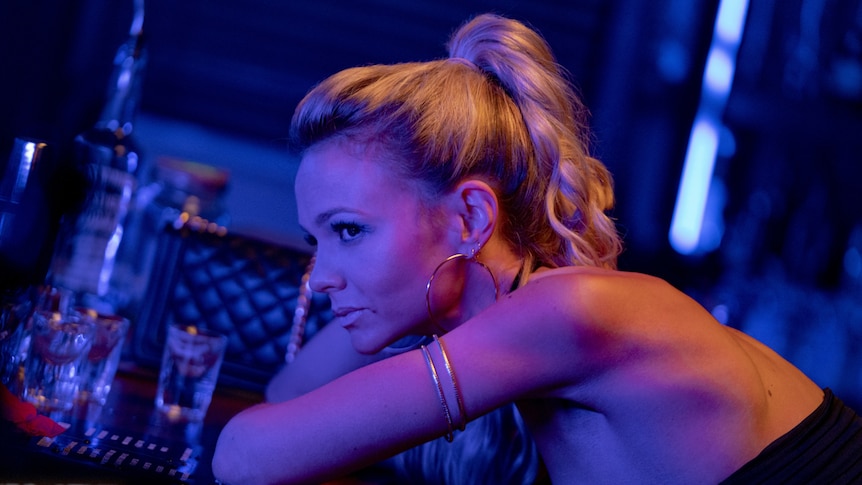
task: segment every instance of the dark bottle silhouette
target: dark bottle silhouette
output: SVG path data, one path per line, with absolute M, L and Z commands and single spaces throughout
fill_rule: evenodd
M 89 189 L 83 206 L 75 217 L 69 217 L 64 222 L 51 267 L 50 280 L 52 284 L 72 290 L 81 303 L 108 312 L 114 312 L 118 297 L 113 281 L 117 253 L 124 236 L 125 226 L 133 205 L 137 186 L 137 176 L 141 159 L 133 131 L 140 97 L 143 72 L 146 61 L 143 38 L 142 15 L 136 15 L 129 40 L 118 49 L 110 82 L 106 104 L 96 124 L 75 138 L 75 156 L 80 170 L 86 174 Z

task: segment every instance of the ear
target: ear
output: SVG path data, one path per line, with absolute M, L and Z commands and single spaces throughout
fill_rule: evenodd
M 491 237 L 496 226 L 499 209 L 497 196 L 491 187 L 486 183 L 480 180 L 470 179 L 459 184 L 452 195 L 455 210 L 458 215 L 461 226 L 461 243 L 466 245 L 466 255 L 472 249 L 484 246 Z

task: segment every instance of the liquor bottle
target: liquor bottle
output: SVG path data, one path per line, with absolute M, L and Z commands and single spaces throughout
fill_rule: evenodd
M 107 101 L 97 123 L 92 128 L 74 138 L 77 164 L 88 176 L 88 197 L 79 213 L 65 221 L 58 241 L 49 276 L 51 284 L 73 291 L 79 303 L 106 313 L 114 313 L 119 297 L 114 283 L 116 256 L 124 237 L 125 226 L 133 206 L 141 158 L 134 137 L 134 123 L 140 98 L 142 77 L 146 61 L 143 40 L 143 23 L 137 15 L 128 41 L 118 49 L 108 91 Z

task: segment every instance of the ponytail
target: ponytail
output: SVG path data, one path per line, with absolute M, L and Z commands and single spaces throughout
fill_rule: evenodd
M 527 253 L 536 259 L 526 267 L 540 264 L 558 266 L 577 264 L 613 268 L 622 249 L 622 244 L 614 223 L 605 212 L 613 207 L 614 199 L 611 175 L 603 164 L 589 155 L 590 136 L 587 122 L 588 112 L 574 90 L 564 70 L 556 61 L 548 44 L 538 33 L 519 22 L 494 15 L 481 15 L 466 24 L 454 34 L 448 45 L 450 57 L 463 58 L 471 62 L 502 87 L 517 105 L 532 144 L 532 152 L 521 169 L 526 175 L 518 197 L 513 198 L 509 210 L 516 226 L 523 226 L 519 232 L 532 235 Z

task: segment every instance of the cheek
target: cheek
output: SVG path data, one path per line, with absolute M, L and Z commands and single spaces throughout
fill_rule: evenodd
M 412 308 L 418 306 L 425 312 L 425 290 L 428 279 L 433 269 L 443 258 L 439 256 L 439 248 L 420 234 L 405 232 L 392 240 L 393 244 L 380 253 L 381 257 L 374 267 L 365 268 L 366 273 L 363 277 L 368 281 L 375 281 L 375 291 L 380 295 L 388 295 L 389 305 L 402 309 Z
M 391 286 L 390 291 L 397 292 L 409 292 L 418 288 L 424 288 L 425 282 L 430 273 L 427 271 L 428 261 L 431 257 L 422 243 L 411 239 L 391 247 L 380 263 L 381 267 L 377 269 L 379 273 L 386 275 L 386 279 Z

